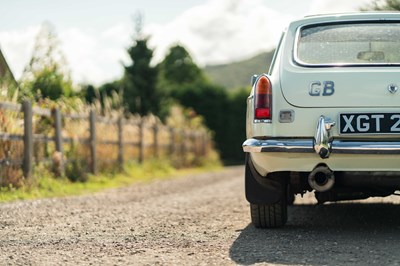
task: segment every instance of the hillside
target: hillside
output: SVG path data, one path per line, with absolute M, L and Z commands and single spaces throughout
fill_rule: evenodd
M 206 74 L 211 81 L 228 89 L 234 89 L 240 87 L 245 87 L 250 85 L 251 75 L 265 73 L 268 71 L 270 63 L 272 59 L 274 51 L 269 51 L 255 56 L 249 59 L 244 60 L 227 64 L 205 66 L 204 70 Z

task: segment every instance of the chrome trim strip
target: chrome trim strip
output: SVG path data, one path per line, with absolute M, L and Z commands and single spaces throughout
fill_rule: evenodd
M 276 152 L 299 153 L 314 153 L 314 141 L 311 139 L 270 139 L 266 140 L 252 139 L 247 139 L 242 146 L 244 152 Z M 333 140 L 332 145 L 332 154 L 400 154 L 400 141 L 390 142 L 380 142 L 337 140 Z

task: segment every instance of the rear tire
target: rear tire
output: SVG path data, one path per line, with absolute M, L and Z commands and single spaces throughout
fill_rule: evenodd
M 246 152 L 245 165 L 246 163 L 245 180 L 246 199 L 250 202 L 251 221 L 256 228 L 272 228 L 281 227 L 285 225 L 287 221 L 287 203 L 293 203 L 294 199 L 294 194 L 290 197 L 291 192 L 288 182 L 288 176 L 286 172 L 269 173 L 268 177 L 260 176 L 256 171 L 252 163 L 250 155 Z
M 281 201 L 274 204 L 263 205 L 257 204 L 250 204 L 251 219 L 253 224 L 256 228 L 274 228 L 281 227 L 285 225 L 287 221 L 287 205 L 285 201 Z

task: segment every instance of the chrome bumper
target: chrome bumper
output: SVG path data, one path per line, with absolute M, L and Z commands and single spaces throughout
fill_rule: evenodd
M 316 142 L 312 139 L 269 139 L 265 140 L 255 139 L 248 139 L 243 144 L 243 152 L 276 152 L 299 153 L 314 153 L 316 152 L 314 148 Z M 378 142 L 360 141 L 338 140 L 332 140 L 331 145 L 331 154 L 400 154 L 400 141 L 388 142 Z
M 314 138 L 306 139 L 269 139 L 265 140 L 255 139 L 248 139 L 243 144 L 243 148 L 244 152 L 278 152 L 301 153 L 316 153 L 323 159 L 329 158 L 332 153 L 345 154 L 400 154 L 400 142 L 398 141 L 388 142 L 368 141 L 334 140 L 331 130 L 335 125 L 336 123 L 329 118 L 321 115 L 318 120 L 316 127 Z

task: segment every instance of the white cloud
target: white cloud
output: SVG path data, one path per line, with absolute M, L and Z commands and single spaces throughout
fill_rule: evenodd
M 161 58 L 171 44 L 177 43 L 181 43 L 189 50 L 196 61 L 200 64 L 205 64 L 227 62 L 242 59 L 250 56 L 258 52 L 267 50 L 272 48 L 276 43 L 284 26 L 292 17 L 283 14 L 267 7 L 258 0 L 249 0 L 245 1 L 235 0 L 210 0 L 206 4 L 195 7 L 187 11 L 170 23 L 163 25 L 152 25 L 147 28 L 147 32 L 152 36 L 150 43 L 152 46 L 157 47 L 156 57 Z
M 32 53 L 34 43 L 34 39 L 38 32 L 40 28 L 39 26 L 30 26 L 23 30 L 18 30 L 6 31 L 0 32 L 0 47 L 12 71 L 16 78 L 19 78 L 28 62 Z
M 265 0 L 208 0 L 204 4 L 192 7 L 167 24 L 148 24 L 143 31 L 151 36 L 149 44 L 155 51 L 155 61 L 160 61 L 171 46 L 178 43 L 186 47 L 198 64 L 202 65 L 216 63 L 223 63 L 242 59 L 273 48 L 277 42 L 281 32 L 290 20 L 305 15 L 297 12 L 298 2 L 294 3 L 289 0 L 281 0 L 280 10 L 273 9 L 273 4 L 267 4 Z M 62 47 L 71 70 L 73 81 L 93 83 L 97 85 L 121 77 L 123 70 L 122 62 L 130 62 L 126 50 L 131 45 L 133 30 L 129 22 L 122 23 L 117 21 L 108 28 L 101 30 L 94 30 L 78 28 L 68 28 L 58 32 Z M 32 53 L 33 42 L 40 26 L 32 26 L 22 30 L 0 31 L 0 46 L 15 76 L 19 78 Z M 324 0 L 311 0 L 311 4 L 307 14 L 355 11 L 371 0 Z
M 76 28 L 64 31 L 59 34 L 64 52 L 71 68 L 72 76 L 73 80 L 81 82 L 86 82 L 93 83 L 97 85 L 121 77 L 122 69 L 121 61 L 126 61 L 127 56 L 125 47 L 129 42 L 129 35 L 125 33 L 130 31 L 122 24 L 118 24 L 99 33 L 88 30 L 84 31 Z
M 86 82 L 93 83 L 97 85 L 121 77 L 122 69 L 121 61 L 127 61 L 127 57 L 126 48 L 130 40 L 130 35 L 126 33 L 131 31 L 125 24 L 116 24 L 115 26 L 108 28 L 101 32 L 97 32 L 76 28 L 69 28 L 56 34 L 60 40 L 61 49 L 65 56 L 70 69 L 72 77 L 75 82 Z M 35 38 L 41 26 L 34 26 L 22 30 L 6 31 L 0 32 L 0 47 L 8 62 L 16 78 L 19 79 L 32 54 Z

